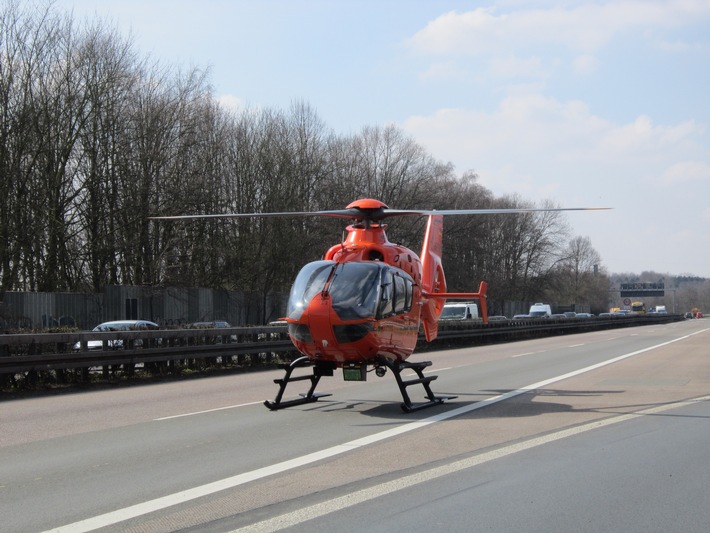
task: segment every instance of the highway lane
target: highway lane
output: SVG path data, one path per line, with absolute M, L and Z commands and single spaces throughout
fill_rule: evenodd
M 349 489 L 353 484 L 374 482 L 404 472 L 546 432 L 664 401 L 676 401 L 710 389 L 706 362 L 708 334 L 703 320 L 660 326 L 653 326 L 414 355 L 417 359 L 432 358 L 439 380 L 434 382 L 434 391 L 460 395 L 447 405 L 407 415 L 400 412 L 398 394 L 391 376 L 362 383 L 345 383 L 339 378 L 322 380 L 322 387 L 335 395 L 314 404 L 271 414 L 257 402 L 275 393 L 272 372 L 267 372 L 1 403 L 0 511 L 10 531 L 38 531 L 76 523 L 88 518 L 105 516 L 86 527 L 102 524 L 119 531 L 132 527 L 137 531 L 168 531 L 192 526 L 203 529 L 206 523 L 229 529 L 277 513 L 292 502 L 299 508 L 307 505 L 301 500 Z M 607 371 L 610 375 L 576 391 L 543 381 L 601 362 L 694 334 L 698 334 L 578 376 L 571 376 L 559 383 L 584 382 L 585 376 Z M 473 403 L 536 383 L 544 385 L 481 410 L 462 412 L 455 418 L 431 422 L 432 417 L 467 409 Z M 335 453 L 331 458 L 316 455 L 299 466 L 282 465 L 283 472 L 261 471 L 269 476 L 235 478 L 328 449 Z M 180 505 L 149 507 L 135 515 L 137 505 L 162 499 L 165 505 L 177 502 L 176 493 L 190 498 Z M 210 493 L 194 490 L 226 478 L 237 485 Z M 354 446 L 354 440 L 383 434 L 387 430 L 409 432 Z M 606 401 L 612 412 L 594 405 Z M 426 428 L 411 424 L 416 421 L 428 422 Z M 619 371 L 631 367 L 631 378 Z
M 246 531 L 271 531 L 275 527 L 289 525 L 283 531 L 308 531 L 314 533 L 417 531 L 526 531 L 551 533 L 615 531 L 634 533 L 681 531 L 688 533 L 705 533 L 710 525 L 707 490 L 710 485 L 710 470 L 707 466 L 707 444 L 710 440 L 710 395 L 698 400 L 644 411 L 632 418 L 620 416 L 607 419 L 610 425 L 589 424 L 508 446 L 504 448 L 382 480 L 375 487 L 362 484 L 349 487 L 349 491 L 324 501 L 299 500 L 299 508 L 249 526 Z M 224 520 L 214 526 L 214 531 L 235 531 L 242 520 Z

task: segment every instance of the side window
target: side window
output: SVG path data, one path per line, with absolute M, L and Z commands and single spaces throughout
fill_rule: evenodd
M 411 310 L 412 306 L 413 292 L 413 284 L 412 280 L 407 278 L 403 281 L 405 281 L 405 310 L 407 311 Z
M 390 316 L 393 312 L 394 286 L 394 282 L 392 274 L 389 270 L 386 270 L 383 276 L 381 297 L 378 309 L 378 315 L 382 317 Z
M 394 313 L 400 313 L 406 311 L 406 295 L 405 280 L 402 276 L 396 275 L 398 276 L 394 276 L 395 284 L 395 290 Z

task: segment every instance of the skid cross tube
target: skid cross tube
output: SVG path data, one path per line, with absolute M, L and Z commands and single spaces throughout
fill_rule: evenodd
M 313 374 L 292 377 L 293 371 L 297 368 L 306 368 L 312 366 L 312 361 L 306 356 L 302 356 L 289 363 L 278 365 L 286 371 L 284 377 L 279 379 L 274 379 L 274 383 L 279 384 L 279 390 L 274 401 L 268 400 L 264 401 L 264 405 L 271 410 L 277 410 L 297 405 L 315 402 L 321 397 L 330 396 L 330 394 L 322 393 L 316 393 L 315 389 L 321 377 L 317 367 L 313 367 Z M 301 398 L 286 401 L 282 401 L 283 395 L 288 383 L 295 381 L 304 381 L 309 380 L 312 382 L 307 393 L 301 393 Z
M 431 365 L 431 361 L 413 362 L 402 362 L 396 363 L 384 358 L 377 358 L 378 363 L 385 366 L 391 370 L 396 380 L 404 401 L 401 405 L 402 410 L 408 413 L 443 403 L 446 400 L 456 398 L 456 396 L 436 396 L 430 388 L 430 382 L 436 380 L 438 376 L 434 375 L 430 376 L 424 376 L 423 369 Z M 426 396 L 429 401 L 421 403 L 413 403 L 408 394 L 406 388 L 416 384 L 421 384 L 426 392 Z M 401 375 L 402 370 L 412 369 L 419 377 L 409 380 L 404 380 Z

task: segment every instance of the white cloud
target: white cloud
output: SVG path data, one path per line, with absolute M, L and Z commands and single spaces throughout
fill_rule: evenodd
M 430 81 L 448 81 L 459 80 L 467 77 L 468 75 L 466 71 L 460 68 L 456 62 L 452 60 L 449 61 L 439 62 L 431 64 L 426 71 L 422 72 L 419 76 L 420 79 Z
M 435 19 L 411 38 L 410 45 L 416 50 L 429 54 L 447 54 L 474 55 L 516 49 L 521 42 L 527 46 L 545 44 L 563 45 L 577 50 L 592 51 L 607 43 L 619 21 L 615 24 L 606 18 L 615 15 L 601 6 L 583 6 L 575 9 L 522 10 L 499 14 L 492 8 L 480 8 L 463 13 L 449 12 Z
M 658 150 L 666 150 L 671 147 L 684 145 L 692 142 L 693 136 L 701 134 L 705 129 L 691 120 L 684 121 L 676 125 L 665 126 L 659 125 L 654 125 L 652 119 L 647 115 L 638 116 L 633 123 L 614 127 L 608 130 L 599 142 L 600 149 L 628 157 L 649 156 L 658 154 Z
M 705 45 L 669 41 L 669 31 L 688 25 L 698 24 L 710 19 L 710 3 L 704 0 L 662 1 L 629 0 L 600 3 L 578 3 L 567 7 L 531 8 L 524 3 L 520 7 L 504 10 L 503 6 L 483 7 L 464 12 L 450 11 L 433 20 L 408 40 L 408 46 L 423 56 L 466 57 L 487 57 L 491 75 L 504 78 L 523 76 L 540 77 L 560 65 L 560 59 L 577 75 L 587 76 L 597 72 L 601 63 L 597 54 L 618 37 L 651 42 L 656 48 L 667 51 L 682 51 L 690 47 L 701 51 Z
M 409 44 L 416 49 L 431 54 L 477 54 L 509 48 L 523 42 L 527 46 L 538 44 L 549 44 L 562 45 L 577 51 L 592 52 L 604 46 L 619 33 L 631 30 L 668 29 L 710 18 L 710 3 L 703 0 L 667 1 L 650 2 L 642 0 L 602 3 L 584 3 L 567 8 L 559 7 L 544 9 L 537 8 L 512 10 L 504 13 L 497 8 L 480 8 L 460 13 L 453 11 L 441 15 L 412 37 Z
M 547 77 L 547 73 L 539 57 L 531 57 L 524 59 L 512 55 L 505 57 L 494 57 L 489 62 L 489 67 L 488 71 L 491 76 L 501 79 L 510 79 L 520 77 L 524 77 L 543 78 Z
M 242 99 L 234 95 L 229 94 L 220 95 L 217 99 L 219 105 L 228 110 L 234 112 L 236 112 L 244 109 L 245 105 Z
M 658 180 L 659 184 L 670 185 L 683 184 L 693 182 L 705 182 L 710 183 L 710 163 L 701 161 L 682 161 L 671 165 L 665 170 Z M 710 214 L 710 208 L 705 212 Z
M 595 56 L 591 55 L 585 54 L 576 57 L 572 62 L 572 67 L 574 72 L 579 75 L 588 75 L 592 74 L 597 71 L 599 64 L 599 60 Z
M 519 192 L 535 200 L 550 198 L 562 201 L 570 195 L 583 199 L 592 194 L 599 195 L 612 190 L 617 197 L 625 191 L 632 195 L 634 190 L 648 189 L 649 180 L 660 180 L 665 184 L 682 179 L 710 183 L 708 164 L 688 158 L 687 153 L 697 153 L 698 137 L 703 131 L 692 120 L 673 125 L 655 125 L 649 116 L 640 116 L 631 123 L 619 124 L 593 113 L 584 102 L 573 100 L 563 102 L 537 94 L 506 96 L 493 111 L 456 108 L 441 109 L 432 115 L 411 117 L 403 124 L 403 128 L 434 154 L 447 161 L 456 161 L 458 172 L 473 169 L 479 173 L 482 183 L 498 194 Z M 662 168 L 667 169 L 661 178 L 657 177 Z

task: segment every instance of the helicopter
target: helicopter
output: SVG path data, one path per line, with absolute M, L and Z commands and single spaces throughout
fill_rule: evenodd
M 483 324 L 488 323 L 487 300 L 488 283 L 481 281 L 476 292 L 448 292 L 442 263 L 443 217 L 447 215 L 469 215 L 603 209 L 607 208 L 539 208 L 428 210 L 405 210 L 391 209 L 379 199 L 363 198 L 350 203 L 345 209 L 303 212 L 247 213 L 150 217 L 159 220 L 178 220 L 206 218 L 269 217 L 335 217 L 353 221 L 346 227 L 347 235 L 339 244 L 331 246 L 320 260 L 311 262 L 302 267 L 291 288 L 285 318 L 290 339 L 301 355 L 291 362 L 280 365 L 285 372 L 284 377 L 273 381 L 279 386 L 275 399 L 263 402 L 268 409 L 275 410 L 310 403 L 330 394 L 315 392 L 321 378 L 334 375 L 335 370 L 342 369 L 344 381 L 366 381 L 368 373 L 374 370 L 376 376 L 382 377 L 392 371 L 402 397 L 401 410 L 410 412 L 440 404 L 456 396 L 438 396 L 431 390 L 431 382 L 437 379 L 436 375 L 424 375 L 424 369 L 432 365 L 431 361 L 412 362 L 407 360 L 415 350 L 421 325 L 427 343 L 436 340 L 438 332 L 438 318 L 447 299 L 478 300 Z M 419 255 L 402 245 L 391 243 L 386 236 L 386 219 L 401 216 L 426 216 L 427 220 L 422 249 Z M 295 399 L 283 400 L 287 385 L 298 381 L 311 381 L 308 390 Z M 406 389 L 416 384 L 423 386 L 426 401 L 414 403 Z M 311 368 L 311 373 L 292 375 L 298 368 Z M 404 378 L 403 371 L 414 371 L 416 378 Z

